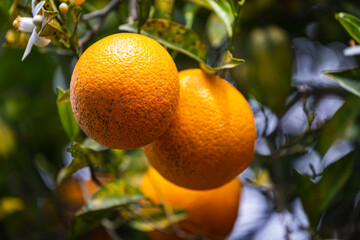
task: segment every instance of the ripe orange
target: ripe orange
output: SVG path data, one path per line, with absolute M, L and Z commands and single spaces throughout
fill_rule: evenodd
M 85 0 L 70 0 L 70 3 L 74 4 L 75 6 L 79 6 L 85 2 Z
M 152 200 L 155 204 L 163 203 L 168 207 L 179 207 L 187 211 L 187 219 L 179 222 L 180 229 L 188 234 L 205 236 L 209 239 L 224 239 L 231 231 L 237 216 L 241 190 L 241 181 L 237 178 L 224 185 L 215 189 L 204 191 L 196 191 L 180 187 L 168 181 L 159 174 L 154 168 L 150 166 L 144 177 L 141 189 L 145 196 Z M 156 231 L 149 235 L 156 239 L 178 239 L 172 238 L 167 234 Z
M 145 152 L 151 165 L 164 177 L 170 181 L 180 186 L 192 189 L 203 190 L 218 187 L 230 181 L 250 165 L 254 156 L 254 147 L 256 136 L 256 132 L 253 114 L 246 100 L 239 91 L 220 77 L 209 75 L 199 69 L 192 69 L 179 72 L 180 84 L 180 94 L 179 105 L 172 121 L 165 133 L 152 143 L 145 147 Z
M 64 203 L 70 212 L 74 213 L 81 208 L 84 203 L 100 188 L 95 182 L 90 179 L 81 180 L 73 178 L 69 178 L 62 181 L 59 186 L 55 189 L 55 195 L 58 200 Z M 105 176 L 107 175 L 102 176 L 98 175 L 97 178 L 103 185 L 115 179 L 111 176 Z
M 178 104 L 179 92 L 179 82 L 177 68 L 169 53 L 156 41 L 146 36 L 130 33 L 120 33 L 103 38 L 88 48 L 79 59 L 72 74 L 70 89 L 70 97 L 73 113 L 82 130 L 89 136 L 104 146 L 121 149 L 134 149 L 150 143 L 163 133 L 169 125 Z

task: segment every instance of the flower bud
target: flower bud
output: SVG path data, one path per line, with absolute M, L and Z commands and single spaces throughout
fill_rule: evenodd
M 62 15 L 63 13 L 63 15 L 67 14 L 68 10 L 68 5 L 66 3 L 62 3 L 59 5 L 59 9 Z
M 32 19 L 33 23 L 36 27 L 41 28 L 43 20 L 43 16 L 39 15 L 35 15 Z

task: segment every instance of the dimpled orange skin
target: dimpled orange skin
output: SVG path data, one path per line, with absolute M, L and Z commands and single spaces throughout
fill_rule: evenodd
M 143 182 L 140 188 L 144 195 L 157 204 L 163 203 L 169 207 L 178 207 L 187 211 L 187 218 L 179 223 L 181 230 L 194 235 L 201 235 L 211 239 L 224 239 L 230 233 L 237 218 L 241 191 L 241 181 L 237 178 L 224 185 L 215 189 L 204 191 L 200 191 L 192 190 L 180 187 L 168 181 L 159 174 L 151 165 L 144 176 Z M 167 234 L 157 231 L 150 234 L 153 239 L 181 239 L 176 237 L 171 237 Z
M 218 187 L 230 181 L 250 165 L 254 156 L 254 148 L 256 137 L 256 132 L 253 114 L 246 100 L 240 92 L 222 78 L 207 74 L 199 69 L 192 69 L 179 72 L 180 86 L 180 94 L 179 105 L 172 122 L 166 132 L 155 141 L 144 148 L 145 152 L 151 165 L 164 177 L 170 181 L 182 187 L 199 190 L 204 190 Z
M 146 36 L 130 33 L 119 33 L 104 38 L 95 43 L 84 52 L 78 61 L 73 72 L 70 87 L 70 97 L 73 113 L 80 127 L 87 135 L 101 144 L 110 148 L 125 149 L 133 149 L 141 147 L 153 141 L 164 132 L 169 125 L 178 104 L 179 92 L 179 82 L 177 69 L 173 60 L 166 50 L 156 41 Z

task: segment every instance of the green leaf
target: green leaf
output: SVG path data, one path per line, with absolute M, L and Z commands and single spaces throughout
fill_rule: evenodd
M 114 210 L 104 210 L 102 211 L 89 212 L 86 214 L 81 215 L 75 217 L 71 224 L 71 231 L 69 235 L 66 239 L 69 240 L 75 240 L 79 239 L 79 236 L 99 226 L 100 225 L 102 220 L 110 216 L 113 211 Z
M 81 169 L 90 165 L 98 165 L 104 162 L 105 162 L 104 158 L 101 152 L 96 152 L 92 150 L 84 148 L 83 146 L 79 144 L 75 144 L 69 151 L 72 153 L 73 159 L 71 163 L 66 167 L 60 170 L 60 171 L 57 178 L 57 182 L 59 183 L 64 179 L 70 176 L 74 173 Z
M 206 63 L 207 59 L 207 55 L 206 46 L 201 39 L 197 33 L 192 30 L 185 27 L 177 23 L 162 19 L 153 19 L 148 21 L 142 26 L 141 33 L 145 35 L 153 38 L 165 46 L 178 51 L 200 62 Z M 133 25 L 126 24 L 120 26 L 119 30 L 126 31 L 135 32 L 136 30 Z
M 64 92 L 59 88 L 57 88 L 57 92 L 58 94 L 56 102 L 57 104 L 70 103 L 70 89 L 69 89 Z
M 320 218 L 322 211 L 330 204 L 334 197 L 344 185 L 347 181 L 351 174 L 354 163 L 354 153 L 350 153 L 334 163 L 330 165 L 326 168 L 322 174 L 322 177 L 320 181 L 314 184 L 307 175 L 302 175 L 296 172 L 295 173 L 297 176 L 297 190 L 300 197 L 302 201 L 304 209 L 308 216 L 312 226 L 316 226 Z
M 211 14 L 208 19 L 206 25 L 206 29 L 207 37 L 211 45 L 211 46 L 216 48 L 220 46 L 224 41 L 227 37 L 227 33 L 223 23 L 220 20 L 216 14 Z
M 185 25 L 187 28 L 191 28 L 197 12 L 198 12 L 199 8 L 200 8 L 199 5 L 197 5 L 191 2 L 186 2 L 184 5 L 184 10 Z
M 47 176 L 52 180 L 52 183 L 55 183 L 56 178 L 57 170 L 53 165 L 45 156 L 41 154 L 37 154 L 34 159 L 35 164 L 36 168 Z
M 96 152 L 107 150 L 108 148 L 100 144 L 94 140 L 88 137 L 89 138 L 86 138 L 82 144 L 83 147 L 86 148 L 90 149 Z
M 87 202 L 83 207 L 77 214 L 77 216 L 93 211 L 97 211 L 109 209 L 113 209 L 129 204 L 133 204 L 144 198 L 142 194 L 138 189 L 131 186 L 128 183 L 121 179 L 119 179 L 106 184 L 102 186 Z
M 74 117 L 71 106 L 70 102 L 66 99 L 70 98 L 68 97 L 69 91 L 65 92 L 64 92 L 59 88 L 57 88 L 57 107 L 61 122 L 68 136 L 73 140 L 77 137 L 78 134 L 80 129 Z
M 170 214 L 172 216 L 168 217 L 163 207 L 159 205 L 155 205 L 157 206 L 143 207 L 142 206 L 140 214 L 132 218 L 129 223 L 130 226 L 140 231 L 153 231 L 157 229 L 165 229 L 170 226 L 175 222 L 178 222 L 187 218 L 187 213 L 183 209 L 175 208 L 171 209 Z M 171 218 L 171 221 L 168 219 Z
M 67 238 L 68 240 L 77 239 L 78 236 L 100 225 L 101 221 L 106 218 L 110 216 L 115 211 L 123 209 L 128 209 L 133 205 L 137 205 L 140 200 L 145 198 L 138 189 L 131 186 L 121 179 L 119 179 L 102 186 L 86 203 L 76 214 L 75 218 L 70 226 L 72 230 L 70 236 Z
M 236 66 L 244 62 L 244 60 L 240 59 L 233 58 L 229 51 L 224 52 L 224 53 L 219 64 L 212 66 L 207 65 L 207 59 L 208 57 L 206 47 L 199 35 L 192 30 L 184 26 L 177 23 L 162 19 L 153 19 L 148 21 L 142 26 L 141 33 L 145 35 L 153 38 L 162 44 L 169 48 L 180 52 L 192 58 L 202 64 L 213 70 L 218 70 L 226 68 L 231 68 Z M 119 29 L 125 31 L 136 32 L 137 30 L 135 25 L 126 24 L 120 26 Z
M 359 109 L 360 99 L 355 96 L 350 96 L 343 105 L 328 122 L 324 125 L 319 138 L 319 141 L 316 146 L 316 150 L 320 152 L 321 154 L 325 154 L 326 152 L 335 141 L 343 137 L 348 129 L 350 129 L 355 122 L 360 113 L 360 107 Z
M 235 14 L 232 10 L 232 6 L 226 1 L 206 0 L 190 0 L 190 1 L 207 8 L 211 10 L 215 13 L 216 13 L 219 18 L 224 24 L 227 31 L 229 37 L 232 37 L 233 33 L 233 26 L 235 18 Z
M 342 12 L 335 14 L 335 17 L 341 24 L 349 34 L 357 43 L 360 43 L 360 20 L 354 16 L 350 14 Z
M 159 18 L 169 20 L 171 19 L 171 16 L 175 0 L 165 0 L 167 1 L 161 0 L 155 0 L 155 7 L 154 18 Z
M 270 26 L 264 29 L 255 29 L 251 34 L 249 39 L 250 45 L 249 50 L 250 54 L 247 66 L 248 81 L 247 82 L 248 91 L 256 100 L 269 107 L 274 113 L 281 114 L 284 108 L 286 98 L 291 92 L 291 87 L 293 52 L 292 54 L 291 42 L 285 31 L 277 26 Z
M 138 31 L 140 31 L 140 29 L 147 20 L 148 19 L 151 6 L 152 1 L 150 0 L 139 0 L 138 3 L 138 12 L 139 16 L 138 27 Z
M 65 33 L 60 24 L 56 18 L 56 16 L 60 13 L 56 11 L 53 11 L 43 10 L 43 20 L 41 30 L 40 28 L 39 36 L 48 38 L 52 38 L 56 35 L 64 35 Z
M 329 77 L 335 81 L 343 88 L 353 94 L 359 97 L 360 97 L 360 66 L 356 68 L 347 70 L 339 72 L 327 73 L 324 74 Z

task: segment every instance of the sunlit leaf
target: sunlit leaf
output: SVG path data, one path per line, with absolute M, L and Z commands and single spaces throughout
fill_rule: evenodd
M 202 40 L 199 35 L 192 30 L 184 26 L 177 23 L 162 19 L 153 19 L 148 21 L 142 26 L 141 33 L 145 35 L 153 38 L 162 44 L 169 48 L 180 52 L 192 58 L 202 64 L 213 70 L 218 70 L 226 68 L 231 68 L 237 66 L 245 61 L 241 59 L 234 59 L 229 51 L 224 52 L 220 62 L 214 66 L 208 66 L 207 61 L 208 56 L 207 53 L 206 46 Z M 126 24 L 120 26 L 119 29 L 125 31 L 136 32 L 137 30 L 135 25 Z
M 73 140 L 77 137 L 78 134 L 80 129 L 74 117 L 71 106 L 70 102 L 67 101 L 68 97 L 67 96 L 68 92 L 63 92 L 61 89 L 57 88 L 57 94 L 58 92 L 57 101 L 57 107 L 61 122 L 68 136 Z
M 154 18 L 158 18 L 170 20 L 174 4 L 175 1 L 173 0 L 165 0 L 167 1 L 161 0 L 155 0 L 155 7 Z
M 356 68 L 347 70 L 340 72 L 326 73 L 325 75 L 329 77 L 338 83 L 341 87 L 355 95 L 359 97 L 360 97 L 360 66 Z
M 350 14 L 342 12 L 335 14 L 335 17 L 341 24 L 349 34 L 357 43 L 360 43 L 360 20 L 356 17 Z
M 346 182 L 351 174 L 355 158 L 354 159 L 355 153 L 350 153 L 334 163 L 330 165 L 326 168 L 322 174 L 322 177 L 320 181 L 314 184 L 307 175 L 302 175 L 296 172 L 295 173 L 297 176 L 297 190 L 300 197 L 302 201 L 304 209 L 308 216 L 312 226 L 316 226 L 319 219 L 323 210 L 330 204 L 334 197 L 343 186 Z
M 351 128 L 360 113 L 360 107 L 359 109 L 360 99 L 356 96 L 350 96 L 343 105 L 335 114 L 325 125 L 322 130 L 320 135 L 318 144 L 317 144 L 316 148 L 321 154 L 325 154 L 332 144 L 338 139 L 342 138 L 345 134 L 347 130 Z

